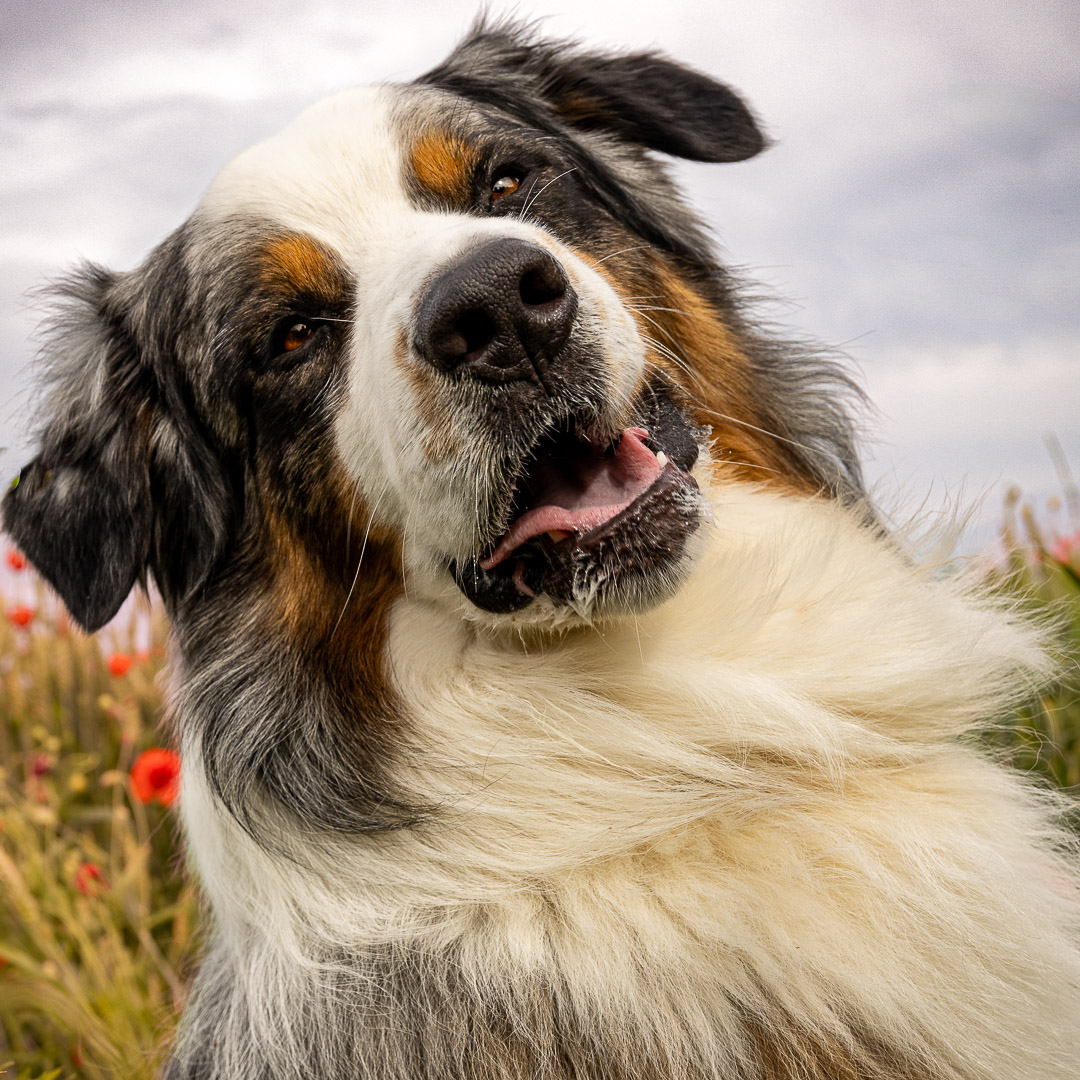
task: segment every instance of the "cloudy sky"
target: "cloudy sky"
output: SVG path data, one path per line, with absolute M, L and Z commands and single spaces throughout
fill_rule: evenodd
M 1072 0 L 737 0 L 540 1 L 515 7 L 522 16 L 546 16 L 546 32 L 616 48 L 657 47 L 739 88 L 763 120 L 776 145 L 752 162 L 722 166 L 680 164 L 680 172 L 727 256 L 773 298 L 770 314 L 797 332 L 845 349 L 877 408 L 866 446 L 867 469 L 885 503 L 901 509 L 986 499 L 976 518 L 976 537 L 989 536 L 1005 483 L 1017 483 L 1042 500 L 1057 487 L 1043 435 L 1056 432 L 1075 471 L 1080 471 L 1080 26 Z M 0 418 L 0 473 L 13 476 L 27 452 L 25 427 L 35 314 L 30 290 L 80 257 L 129 269 L 190 212 L 201 190 L 224 162 L 327 92 L 364 81 L 409 79 L 439 60 L 478 7 L 464 0 L 353 0 L 349 3 L 266 0 L 187 0 L 183 3 L 3 0 L 0 107 L 0 378 L 6 388 Z

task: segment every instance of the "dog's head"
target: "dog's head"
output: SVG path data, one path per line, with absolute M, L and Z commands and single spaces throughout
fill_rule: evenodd
M 345 92 L 316 105 L 278 135 L 237 158 L 214 181 L 193 216 L 135 271 L 119 275 L 90 267 L 68 281 L 47 354 L 51 379 L 41 449 L 4 500 L 4 524 L 88 629 L 110 618 L 134 583 L 149 570 L 176 617 L 229 583 L 235 596 L 256 577 L 291 624 L 340 621 L 343 606 L 382 607 L 403 588 L 483 619 L 551 623 L 641 608 L 677 588 L 707 506 L 698 484 L 748 481 L 851 498 L 860 487 L 846 419 L 835 392 L 843 380 L 825 360 L 766 340 L 746 322 L 730 281 L 653 151 L 708 162 L 734 162 L 757 154 L 764 141 L 747 108 L 730 89 L 655 55 L 596 56 L 532 39 L 516 27 L 480 27 L 440 66 L 413 84 Z

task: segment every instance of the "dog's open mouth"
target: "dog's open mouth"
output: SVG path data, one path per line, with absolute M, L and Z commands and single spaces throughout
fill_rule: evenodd
M 545 535 L 556 545 L 575 537 L 582 543 L 649 492 L 670 462 L 664 452 L 655 453 L 645 445 L 650 433 L 640 428 L 627 428 L 614 444 L 601 449 L 588 437 L 549 438 L 552 444 L 533 459 L 516 493 L 515 509 L 520 511 L 491 554 L 479 561 L 482 568 L 490 571 L 532 538 Z
M 546 431 L 518 471 L 506 530 L 491 549 L 466 566 L 454 568 L 454 576 L 465 594 L 478 606 L 494 613 L 520 610 L 542 593 L 562 602 L 584 604 L 616 589 L 625 597 L 656 592 L 655 581 L 681 557 L 687 537 L 698 525 L 701 507 L 696 483 L 689 472 L 697 456 L 697 444 L 689 423 L 666 397 L 652 396 L 641 426 L 628 427 L 612 436 L 571 418 Z

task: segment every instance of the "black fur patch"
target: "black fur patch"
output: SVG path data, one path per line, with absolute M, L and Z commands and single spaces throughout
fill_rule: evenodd
M 137 580 L 151 570 L 165 597 L 176 600 L 198 588 L 222 553 L 232 506 L 217 458 L 201 436 L 201 424 L 190 409 L 169 407 L 187 392 L 174 371 L 156 364 L 143 343 L 129 306 L 134 275 L 119 276 L 90 265 L 57 288 L 58 305 L 46 352 L 49 420 L 41 435 L 42 448 L 4 500 L 4 526 L 63 598 L 72 616 L 88 630 L 96 630 L 113 616 Z M 168 244 L 154 258 L 171 264 Z
M 524 34 L 519 24 L 480 24 L 443 63 L 418 80 L 480 103 L 498 102 L 500 107 L 533 126 L 540 126 L 545 112 L 553 111 L 564 124 L 581 130 L 606 132 L 649 149 L 702 162 L 732 162 L 750 158 L 765 148 L 766 140 L 745 103 L 729 87 L 653 52 L 616 56 L 572 50 L 565 42 L 549 42 Z

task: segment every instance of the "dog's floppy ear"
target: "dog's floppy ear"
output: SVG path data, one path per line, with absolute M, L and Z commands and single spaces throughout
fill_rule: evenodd
M 60 286 L 61 304 L 54 319 L 44 357 L 51 386 L 45 405 L 46 419 L 39 452 L 22 470 L 3 500 L 3 526 L 40 572 L 56 589 L 74 618 L 90 632 L 100 627 L 114 615 L 145 567 L 150 540 L 150 491 L 146 453 L 139 436 L 140 411 L 144 412 L 132 347 L 118 321 L 110 320 L 103 310 L 113 276 L 92 266 Z
M 652 52 L 618 56 L 571 54 L 562 62 L 556 53 L 549 61 L 544 90 L 558 113 L 570 124 L 587 129 L 604 130 L 663 153 L 704 162 L 734 162 L 752 157 L 764 148 L 765 140 L 746 104 L 728 87 Z
M 44 400 L 39 452 L 21 471 L 2 501 L 2 525 L 43 576 L 54 587 L 77 622 L 91 633 L 112 618 L 136 582 L 150 569 L 167 599 L 176 599 L 200 584 L 222 547 L 225 533 L 224 510 L 213 510 L 225 502 L 223 481 L 201 462 L 162 403 L 161 389 L 140 354 L 128 315 L 134 304 L 119 276 L 90 265 L 61 284 L 42 359 L 49 388 Z
M 727 86 L 652 52 L 616 56 L 578 52 L 562 44 L 534 39 L 527 28 L 513 23 L 490 26 L 481 22 L 442 65 L 422 79 L 481 100 L 511 105 L 528 81 L 567 124 L 583 129 L 607 131 L 630 142 L 671 155 L 704 162 L 733 162 L 753 157 L 765 147 L 766 140 L 745 103 Z

